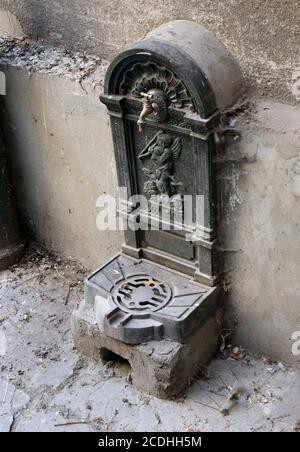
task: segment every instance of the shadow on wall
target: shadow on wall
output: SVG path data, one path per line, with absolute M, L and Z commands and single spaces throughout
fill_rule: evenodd
M 15 198 L 10 180 L 7 157 L 1 131 L 0 132 L 0 270 L 4 270 L 18 261 L 23 254 L 24 249 L 24 245 L 20 238 L 20 233 L 18 223 Z

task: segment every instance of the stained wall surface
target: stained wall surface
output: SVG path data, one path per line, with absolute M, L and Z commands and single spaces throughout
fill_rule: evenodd
M 247 83 L 262 95 L 271 95 L 282 101 L 295 102 L 295 96 L 292 90 L 293 80 L 300 69 L 299 46 L 300 5 L 299 0 L 215 0 L 150 0 L 146 1 L 136 0 L 0 0 L 0 8 L 10 11 L 16 15 L 27 34 L 34 38 L 45 38 L 49 43 L 77 51 L 82 51 L 102 56 L 110 59 L 126 46 L 162 23 L 177 19 L 183 19 L 195 21 L 216 33 L 217 37 L 232 51 L 242 67 Z
M 70 68 L 61 54 L 47 54 L 47 63 L 35 62 L 35 73 L 21 58 L 10 64 L 1 56 L 0 63 L 7 80 L 7 95 L 3 97 L 6 114 L 5 136 L 11 159 L 21 212 L 36 237 L 49 247 L 75 259 L 93 270 L 119 251 L 123 238 L 122 232 L 99 231 L 96 226 L 98 196 L 102 194 L 116 194 L 117 184 L 110 127 L 105 108 L 99 101 L 107 62 L 127 44 L 157 25 L 171 19 L 193 19 L 214 31 L 233 53 L 242 68 L 248 88 L 249 104 L 245 110 L 232 117 L 231 124 L 240 130 L 241 140 L 229 146 L 223 158 L 224 169 L 220 177 L 224 188 L 223 221 L 221 227 L 228 290 L 227 301 L 229 325 L 235 332 L 235 341 L 260 353 L 268 353 L 280 359 L 300 366 L 300 358 L 292 355 L 293 333 L 300 330 L 299 292 L 300 246 L 299 234 L 300 216 L 300 108 L 299 104 L 300 70 L 298 58 L 297 17 L 299 2 L 293 1 L 197 1 L 134 2 L 100 1 L 20 1 L 0 0 L 0 6 L 14 12 L 25 32 L 34 37 L 40 36 L 53 44 L 98 55 L 99 59 L 88 57 L 84 64 L 101 68 L 98 78 L 81 81 L 82 73 L 78 67 Z M 20 34 L 19 24 L 15 25 Z

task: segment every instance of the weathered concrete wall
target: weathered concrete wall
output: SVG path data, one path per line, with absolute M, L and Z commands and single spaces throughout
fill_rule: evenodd
M 26 33 L 35 38 L 46 38 L 51 44 L 58 45 L 77 51 L 86 51 L 110 59 L 131 42 L 162 23 L 177 19 L 186 19 L 196 21 L 214 32 L 236 57 L 241 66 L 249 86 L 254 86 L 262 95 L 271 95 L 281 100 L 294 102 L 293 81 L 300 69 L 299 50 L 299 2 L 295 0 L 217 0 L 167 0 L 163 1 L 153 0 L 144 1 L 140 0 L 17 0 L 0 0 L 0 7 L 7 9 L 16 14 Z
M 229 148 L 224 158 L 224 170 L 222 179 L 225 189 L 224 220 L 221 227 L 226 255 L 226 276 L 230 286 L 227 303 L 231 325 L 236 323 L 236 341 L 259 352 L 264 352 L 299 365 L 300 359 L 291 355 L 291 334 L 300 329 L 299 296 L 300 243 L 298 237 L 300 218 L 300 171 L 299 122 L 300 108 L 269 101 L 256 101 L 256 109 L 240 115 L 235 125 L 242 133 L 242 140 Z M 103 193 L 114 194 L 117 186 L 109 124 L 105 109 L 98 100 L 100 88 L 91 89 L 90 80 L 86 81 L 82 89 L 78 81 L 69 78 L 40 72 L 29 74 L 27 68 L 3 67 L 7 75 L 7 95 L 4 100 L 11 120 L 6 131 L 21 208 L 37 237 L 48 246 L 73 257 L 90 268 L 95 268 L 119 251 L 123 238 L 121 232 L 99 232 L 96 227 L 96 198 Z
M 78 82 L 67 78 L 40 73 L 30 75 L 27 69 L 10 67 L 5 69 L 7 77 L 7 94 L 5 104 L 9 117 L 9 127 L 6 131 L 6 138 L 13 168 L 14 180 L 22 213 L 37 239 L 49 247 L 75 259 L 91 269 L 95 268 L 118 252 L 123 241 L 121 233 L 108 231 L 100 232 L 96 226 L 96 218 L 99 211 L 96 206 L 97 197 L 104 193 L 115 194 L 117 184 L 109 121 L 105 110 L 98 98 L 99 90 L 84 91 Z M 89 90 L 89 82 L 83 89 Z
M 291 336 L 294 331 L 300 331 L 300 286 L 299 282 L 300 254 L 299 226 L 300 222 L 300 108 L 269 101 L 256 101 L 256 111 L 239 115 L 235 127 L 241 131 L 242 139 L 236 144 L 229 147 L 225 156 L 223 176 L 221 180 L 225 190 L 224 218 L 221 229 L 224 240 L 224 250 L 226 257 L 225 270 L 226 278 L 229 284 L 228 305 L 231 316 L 231 326 L 236 319 L 236 340 L 255 350 L 279 356 L 284 360 L 300 364 L 300 358 L 293 357 L 291 351 Z
M 162 22 L 177 18 L 195 20 L 213 30 L 234 54 L 242 67 L 248 86 L 256 89 L 255 110 L 241 115 L 235 125 L 241 130 L 242 140 L 227 151 L 224 164 L 223 181 L 225 188 L 224 221 L 222 225 L 227 277 L 229 282 L 228 305 L 231 324 L 236 323 L 236 341 L 259 352 L 264 352 L 299 365 L 300 359 L 291 355 L 291 334 L 300 329 L 299 290 L 300 246 L 297 233 L 299 228 L 300 164 L 299 129 L 300 107 L 292 106 L 299 97 L 300 73 L 297 32 L 297 2 L 273 0 L 267 2 L 238 0 L 213 2 L 208 0 L 184 2 L 180 0 L 160 2 L 152 0 L 148 2 L 88 1 L 22 1 L 0 0 L 0 5 L 16 13 L 26 33 L 46 38 L 53 43 L 111 58 L 124 46 Z M 109 123 L 105 110 L 98 99 L 106 63 L 99 60 L 81 60 L 74 64 L 67 60 L 63 68 L 64 57 L 55 50 L 52 55 L 47 54 L 49 64 L 45 72 L 37 57 L 30 62 L 19 53 L 18 68 L 2 66 L 7 74 L 7 94 L 5 101 L 10 120 L 6 131 L 21 209 L 37 237 L 48 246 L 74 258 L 90 268 L 95 268 L 118 251 L 123 238 L 121 233 L 98 231 L 96 227 L 96 198 L 103 193 L 116 193 L 116 180 Z M 89 68 L 103 65 L 98 78 L 85 80 Z M 272 97 L 260 101 L 257 93 Z

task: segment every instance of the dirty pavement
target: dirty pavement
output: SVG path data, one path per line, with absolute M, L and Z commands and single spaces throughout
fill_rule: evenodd
M 78 355 L 72 344 L 70 325 L 71 313 L 83 296 L 83 280 L 87 271 L 71 261 L 66 261 L 35 246 L 31 248 L 20 264 L 0 274 L 0 432 L 13 431 L 20 432 L 27 431 L 102 432 L 121 431 L 125 432 L 142 431 L 163 432 L 252 431 L 300 431 L 300 372 L 287 368 L 284 364 L 263 356 L 253 356 L 241 348 L 223 344 L 218 357 L 206 368 L 199 367 L 199 377 L 193 381 L 181 399 L 172 401 L 163 401 L 141 393 L 131 385 L 130 368 L 126 362 L 115 362 L 98 363 Z

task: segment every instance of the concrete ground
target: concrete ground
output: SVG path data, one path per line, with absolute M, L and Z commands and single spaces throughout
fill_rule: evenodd
M 227 346 L 207 369 L 199 369 L 199 378 L 192 382 L 182 399 L 175 401 L 162 401 L 141 393 L 130 384 L 130 368 L 126 363 L 116 362 L 98 363 L 78 355 L 72 344 L 70 325 L 71 312 L 83 297 L 82 281 L 86 271 L 71 262 L 65 262 L 36 248 L 29 251 L 21 263 L 10 270 L 0 274 L 0 432 L 47 431 L 150 431 L 154 432 L 165 431 L 195 432 L 216 431 L 300 431 L 300 372 L 288 368 L 283 364 L 272 361 L 266 357 L 255 357 L 238 347 Z M 227 403 L 228 394 L 237 393 L 234 402 Z

